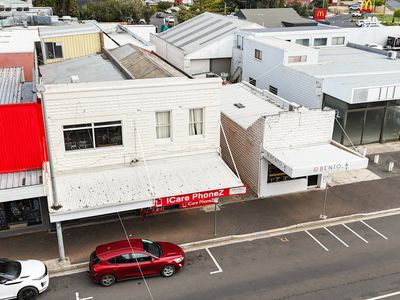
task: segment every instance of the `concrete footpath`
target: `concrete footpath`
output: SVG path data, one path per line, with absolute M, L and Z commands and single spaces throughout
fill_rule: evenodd
M 224 200 L 218 207 L 217 215 L 217 235 L 214 235 L 214 212 L 213 207 L 199 208 L 175 211 L 143 218 L 139 217 L 123 217 L 123 223 L 129 235 L 133 237 L 141 237 L 153 240 L 168 241 L 181 244 L 231 235 L 244 234 L 285 227 L 297 224 L 320 220 L 325 190 L 313 190 L 308 192 L 289 194 L 271 198 L 246 200 L 237 197 Z M 337 185 L 328 189 L 326 215 L 331 218 L 361 213 L 367 213 L 400 207 L 400 178 L 397 164 L 395 168 L 395 172 L 387 173 L 376 165 L 372 166 L 379 175 L 378 179 L 342 185 Z M 64 228 L 63 232 L 66 255 L 70 258 L 72 264 L 88 261 L 90 253 L 95 249 L 96 245 L 125 238 L 123 228 L 116 215 L 115 218 L 90 224 Z M 50 260 L 58 257 L 56 233 L 39 232 L 0 239 L 0 257 L 15 259 L 33 258 L 43 260 Z M 393 158 L 400 161 L 400 153 L 389 153 L 385 156 Z

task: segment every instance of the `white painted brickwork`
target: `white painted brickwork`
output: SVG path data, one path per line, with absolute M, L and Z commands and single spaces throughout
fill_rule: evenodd
M 230 148 L 242 181 L 246 184 L 256 193 L 258 193 L 258 177 L 260 164 L 262 140 L 264 127 L 264 118 L 262 117 L 246 130 L 230 119 L 223 114 L 221 115 L 221 121 L 225 131 Z M 224 138 L 221 133 L 221 149 L 222 157 L 229 167 L 235 172 L 235 169 Z
M 88 168 L 120 164 L 127 164 L 134 159 L 143 160 L 143 153 L 146 160 L 161 159 L 206 153 L 218 153 L 219 149 L 220 119 L 220 110 L 219 95 L 222 83 L 216 79 L 163 78 L 159 79 L 131 80 L 107 82 L 48 85 L 44 96 L 45 108 L 47 117 L 49 146 L 51 149 L 55 172 L 72 171 Z M 122 121 L 122 130 L 123 146 L 118 146 L 70 151 L 65 151 L 63 136 L 63 126 L 86 123 L 107 121 Z M 155 126 L 155 111 L 171 110 L 172 114 L 172 141 L 157 140 Z M 205 114 L 205 136 L 189 136 L 189 112 L 190 108 L 204 108 Z
M 332 136 L 335 112 L 331 110 L 327 111 L 315 110 L 308 110 L 299 108 L 300 111 L 292 112 L 283 112 L 278 115 L 266 117 L 266 124 L 264 134 L 264 147 L 269 149 L 284 148 L 292 148 L 322 143 L 326 143 L 331 140 Z

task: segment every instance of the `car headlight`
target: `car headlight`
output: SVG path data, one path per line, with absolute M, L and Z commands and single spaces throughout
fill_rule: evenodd
M 184 257 L 180 257 L 176 259 L 174 259 L 174 262 L 179 263 L 183 261 L 184 259 Z

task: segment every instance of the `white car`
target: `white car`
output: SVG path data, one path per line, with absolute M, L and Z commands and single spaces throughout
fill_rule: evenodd
M 39 294 L 43 292 L 48 288 L 49 282 L 49 277 L 47 268 L 43 262 L 36 260 L 19 260 L 17 261 L 5 259 L 0 259 L 0 300 L 13 299 L 17 298 L 19 300 L 35 300 Z
M 363 15 L 360 11 L 356 11 L 352 13 L 352 17 L 362 17 Z

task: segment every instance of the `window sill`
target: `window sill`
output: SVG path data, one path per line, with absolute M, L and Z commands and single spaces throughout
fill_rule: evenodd
M 117 145 L 113 146 L 100 147 L 92 148 L 81 149 L 69 150 L 64 150 L 65 153 L 78 153 L 90 151 L 97 151 L 105 149 L 109 149 L 124 148 L 124 145 Z

